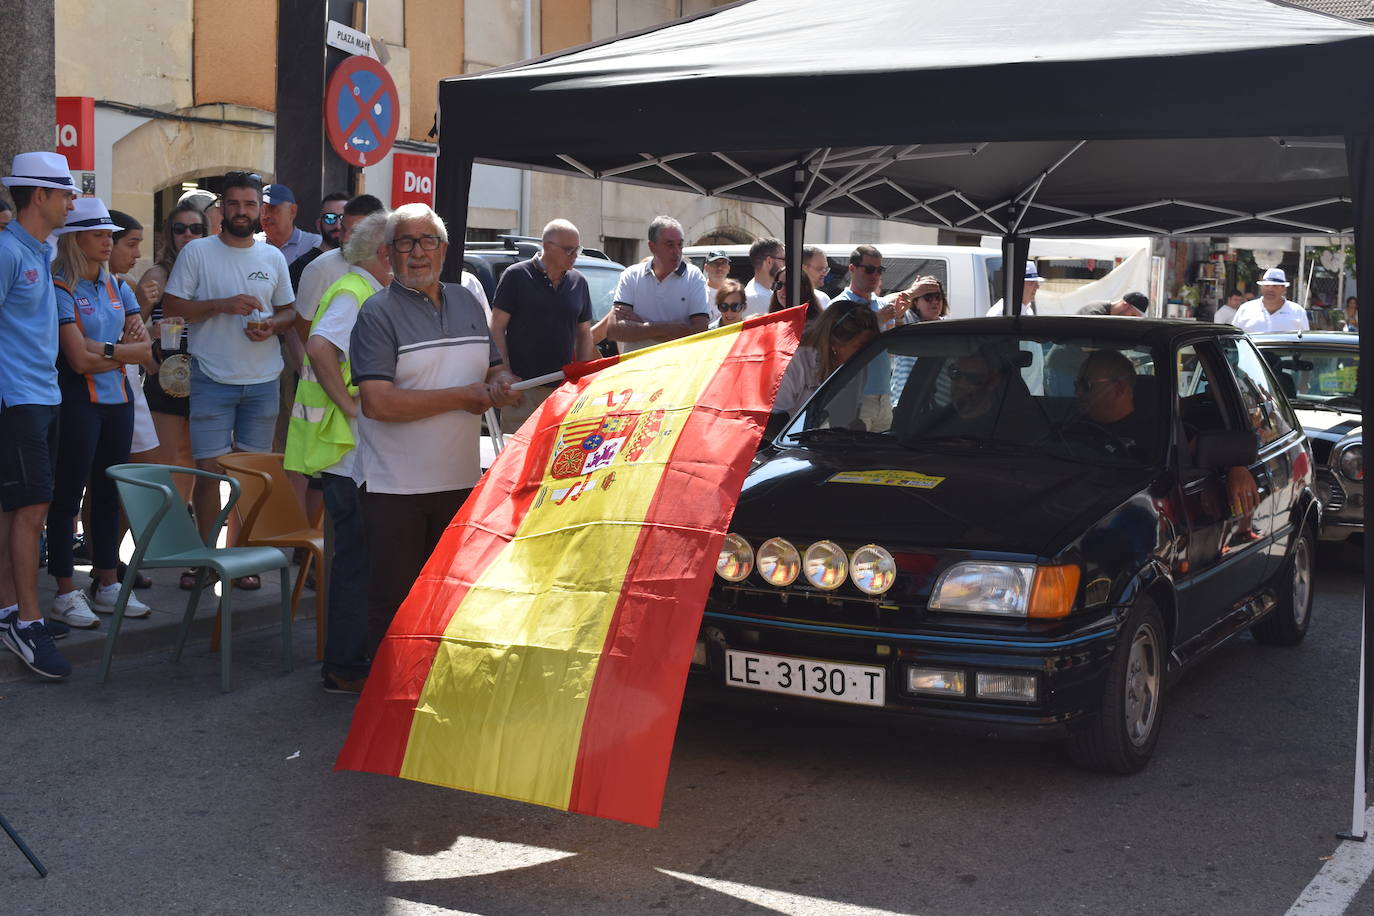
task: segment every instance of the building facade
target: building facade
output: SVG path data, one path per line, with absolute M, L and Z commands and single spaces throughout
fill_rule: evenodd
M 271 180 L 278 134 L 275 113 L 278 0 L 134 0 L 120 5 L 94 0 L 55 0 L 56 95 L 94 98 L 94 167 L 82 176 L 110 206 L 130 213 L 153 228 L 185 189 L 210 181 L 230 169 L 251 169 Z M 358 21 L 379 47 L 398 90 L 401 111 L 397 153 L 432 157 L 437 81 L 649 27 L 724 4 L 725 0 L 367 0 Z M 581 228 L 584 241 L 626 261 L 648 254 L 643 233 L 651 217 L 664 212 L 681 220 L 689 243 L 744 243 L 763 235 L 782 236 L 781 208 L 577 178 L 478 166 L 473 174 L 469 221 L 471 239 L 515 232 L 535 233 L 555 216 L 571 219 Z M 934 243 L 936 230 L 874 220 L 814 218 L 808 224 L 808 241 Z M 362 190 L 392 202 L 393 156 L 363 170 Z M 482 130 L 479 113 L 459 129 Z

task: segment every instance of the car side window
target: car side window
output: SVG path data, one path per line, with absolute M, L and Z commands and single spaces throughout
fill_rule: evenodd
M 1200 429 L 1224 429 L 1229 427 L 1228 413 L 1223 402 L 1218 399 L 1218 394 L 1208 362 L 1194 345 L 1184 345 L 1177 350 L 1176 363 L 1177 393 L 1179 405 L 1179 416 L 1182 423 L 1185 441 L 1191 441 Z
M 1266 444 L 1284 436 L 1296 426 L 1296 420 L 1282 395 L 1277 394 L 1278 386 L 1267 364 L 1259 355 L 1250 341 L 1239 338 L 1227 338 L 1218 342 L 1225 358 L 1235 377 L 1243 408 L 1260 444 Z

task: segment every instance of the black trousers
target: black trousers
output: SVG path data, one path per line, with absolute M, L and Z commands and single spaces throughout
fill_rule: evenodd
M 447 527 L 470 493 L 470 489 L 421 494 L 394 494 L 374 493 L 363 488 L 363 506 L 366 523 L 370 571 L 368 586 L 368 655 L 373 657 L 395 615 Z

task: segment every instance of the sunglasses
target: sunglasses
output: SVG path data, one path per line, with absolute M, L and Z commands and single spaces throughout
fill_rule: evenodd
M 201 223 L 196 223 L 190 224 L 178 222 L 171 223 L 171 232 L 176 235 L 190 234 L 194 236 L 203 236 L 206 232 L 206 227 Z
M 331 226 L 340 222 L 342 218 L 342 214 L 330 213 L 325 213 L 320 215 L 321 222 Z
M 230 183 L 247 180 L 261 186 L 263 179 L 261 175 L 257 173 L 244 171 L 230 171 L 225 174 L 225 181 Z
M 938 292 L 930 292 L 914 298 L 913 301 L 927 301 L 938 302 L 943 300 L 943 294 Z
M 1098 378 L 1094 379 L 1076 378 L 1074 384 L 1075 390 L 1090 393 L 1104 383 L 1113 383 L 1123 381 L 1122 379 L 1112 378 Z
M 735 312 L 742 311 L 745 307 L 745 303 L 741 302 L 724 302 L 718 304 L 717 308 L 722 312 L 726 311 Z
M 784 291 L 788 288 L 786 281 L 777 281 L 772 287 L 772 291 Z
M 862 264 L 855 264 L 854 267 L 861 269 L 867 274 L 871 276 L 875 274 L 882 275 L 885 271 L 885 266 L 878 266 Z

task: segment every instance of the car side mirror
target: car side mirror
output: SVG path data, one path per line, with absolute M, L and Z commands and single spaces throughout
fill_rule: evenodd
M 1257 461 L 1257 446 L 1254 433 L 1248 430 L 1211 429 L 1199 431 L 1194 444 L 1194 463 L 1196 467 L 1207 468 L 1242 466 L 1247 466 Z

